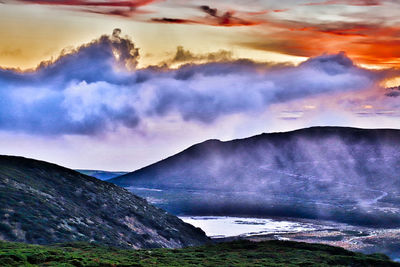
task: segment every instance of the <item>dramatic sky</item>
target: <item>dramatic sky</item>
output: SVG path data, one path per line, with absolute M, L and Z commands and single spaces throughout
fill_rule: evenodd
M 213 138 L 225 140 L 245 137 L 265 132 L 284 131 L 319 125 L 329 125 L 371 128 L 400 128 L 400 3 L 396 0 L 223 0 L 219 1 L 159 0 L 0 0 L 0 148 L 0 153 L 26 156 L 54 162 L 68 167 L 113 170 L 134 170 L 173 154 L 195 143 Z

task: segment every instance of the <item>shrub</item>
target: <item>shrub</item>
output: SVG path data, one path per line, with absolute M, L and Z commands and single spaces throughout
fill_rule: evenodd
M 27 261 L 32 264 L 36 264 L 45 262 L 46 260 L 46 254 L 44 253 L 33 253 L 35 254 L 31 254 L 27 255 Z
M 0 222 L 0 232 L 6 235 L 7 237 L 12 238 L 16 238 L 13 232 L 12 233 L 12 229 L 11 226 L 8 225 L 4 223 Z

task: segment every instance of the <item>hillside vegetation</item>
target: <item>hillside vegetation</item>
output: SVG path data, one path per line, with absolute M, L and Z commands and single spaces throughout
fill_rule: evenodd
M 147 203 L 147 201 L 134 195 L 126 190 L 117 186 L 50 163 L 18 157 L 0 156 L 0 240 L 24 242 L 38 244 L 45 244 L 75 241 L 84 241 L 129 248 L 149 248 L 166 247 L 173 248 L 203 244 L 209 241 L 202 230 L 185 223 L 178 218 Z
M 351 252 L 340 248 L 322 245 L 280 241 L 252 242 L 247 241 L 238 241 L 234 242 L 180 249 L 124 250 L 81 243 L 75 243 L 46 246 L 29 245 L 17 243 L 0 242 L 0 266 L 17 266 L 21 265 L 32 266 L 108 266 L 112 267 L 121 266 L 382 266 L 400 266 L 400 264 L 391 261 L 385 255 L 379 254 L 367 255 Z

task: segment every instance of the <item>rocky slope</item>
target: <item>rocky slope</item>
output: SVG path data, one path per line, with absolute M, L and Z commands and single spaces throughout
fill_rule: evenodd
M 4 240 L 43 244 L 72 241 L 89 241 L 113 246 L 137 248 L 147 248 L 162 247 L 175 248 L 202 244 L 209 241 L 203 231 L 183 222 L 178 218 L 150 205 L 147 201 L 132 194 L 126 190 L 110 183 L 104 182 L 69 169 L 45 162 L 18 157 L 0 156 L 0 239 Z
M 211 140 L 195 145 L 176 155 L 131 173 L 109 180 L 119 185 L 127 187 L 132 191 L 151 200 L 156 204 L 176 214 L 205 215 L 261 215 L 325 219 L 356 224 L 375 226 L 400 226 L 400 131 L 386 129 L 374 130 L 334 127 L 315 127 L 284 133 L 264 134 L 244 139 L 225 142 Z

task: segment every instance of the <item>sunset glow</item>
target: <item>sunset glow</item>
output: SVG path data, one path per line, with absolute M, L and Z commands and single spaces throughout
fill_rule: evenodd
M 389 0 L 310 0 L 256 1 L 104 0 L 67 0 L 47 1 L 25 0 L 5 0 L 0 2 L 0 32 L 3 37 L 0 41 L 0 102 L 3 107 L 0 111 L 0 145 L 5 153 L 30 155 L 34 152 L 44 159 L 53 158 L 67 166 L 81 168 L 81 160 L 73 154 L 92 159 L 85 163 L 94 168 L 131 169 L 151 163 L 193 144 L 210 138 L 227 139 L 245 137 L 263 132 L 284 131 L 319 125 L 351 126 L 373 128 L 400 128 L 400 77 L 400 18 L 398 14 L 400 3 Z M 46 137 L 55 145 L 45 150 L 41 144 Z M 22 142 L 28 143 L 22 152 L 15 144 Z M 66 146 L 64 154 L 58 152 L 57 146 Z M 117 154 L 110 148 L 115 146 L 121 147 Z M 131 157 L 139 159 L 132 163 Z
M 398 47 L 399 43 L 400 25 L 396 11 L 399 4 L 390 0 L 362 1 L 311 1 L 307 0 L 295 1 L 221 1 L 217 3 L 204 1 L 198 2 L 187 1 L 185 5 L 176 0 L 162 1 L 147 0 L 127 1 L 94 1 L 90 0 L 70 1 L 44 1 L 6 0 L 1 4 L 0 15 L 2 19 L 0 30 L 5 37 L 0 43 L 0 65 L 6 67 L 24 68 L 34 67 L 42 61 L 57 57 L 63 48 L 74 47 L 87 42 L 115 28 L 120 28 L 137 42 L 142 52 L 140 66 L 159 64 L 173 55 L 175 48 L 181 46 L 195 53 L 203 54 L 218 51 L 222 49 L 230 51 L 237 57 L 243 57 L 257 60 L 260 56 L 265 61 L 272 52 L 277 54 L 270 59 L 281 62 L 298 62 L 297 57 L 305 58 L 322 54 L 344 51 L 357 63 L 373 67 L 396 67 L 400 64 Z M 18 27 L 22 22 L 28 27 Z

